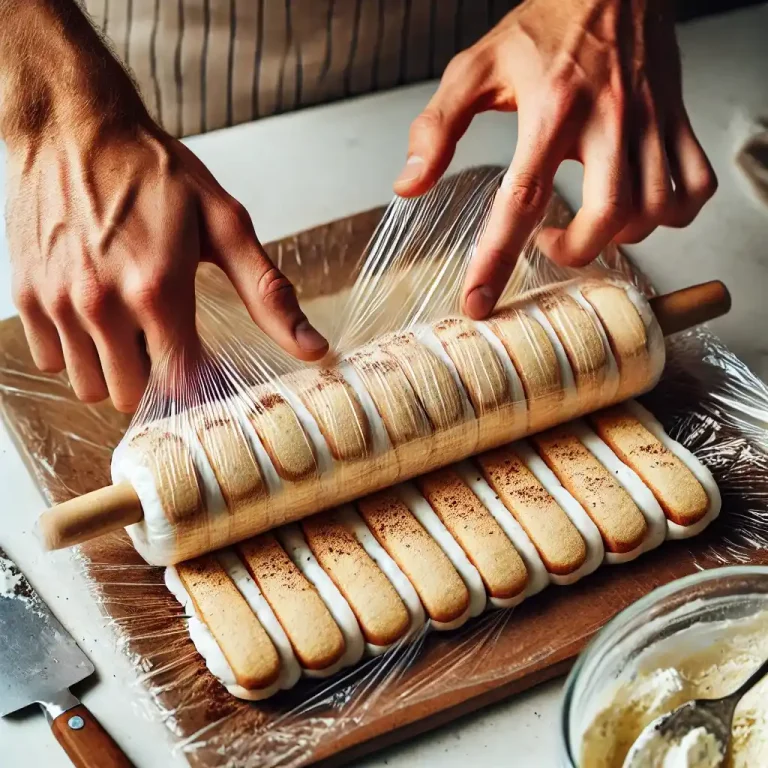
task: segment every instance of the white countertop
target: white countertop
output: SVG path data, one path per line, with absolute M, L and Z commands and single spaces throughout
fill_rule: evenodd
M 695 128 L 714 165 L 720 181 L 720 191 L 694 224 L 684 231 L 662 230 L 629 251 L 663 291 L 716 277 L 726 280 L 734 296 L 734 312 L 716 324 L 717 332 L 764 378 L 768 377 L 767 304 L 763 295 L 768 281 L 768 212 L 749 199 L 731 159 L 748 120 L 768 115 L 768 44 L 768 7 L 764 6 L 699 22 L 681 28 L 687 103 Z M 246 205 L 264 242 L 389 201 L 392 182 L 403 160 L 409 123 L 427 101 L 435 84 L 427 84 L 271 119 L 192 139 L 188 142 L 227 189 Z M 0 518 L 0 544 L 15 559 L 96 665 L 99 680 L 78 693 L 139 768 L 169 768 L 186 764 L 180 756 L 170 756 L 171 744 L 161 724 L 150 722 L 128 662 L 117 651 L 110 633 L 67 553 L 42 554 L 30 530 L 44 503 L 5 431 L 0 424 L 0 484 L 4 497 Z M 520 766 L 556 766 L 560 680 L 359 762 L 368 768 L 420 765 L 463 766 L 471 759 L 488 766 L 510 765 L 511 752 L 526 756 Z M 62 768 L 68 765 L 39 712 L 32 711 L 0 720 L 0 762 L 4 768 L 39 766 Z M 478 119 L 460 145 L 452 168 L 510 161 L 516 138 L 515 116 L 492 114 Z M 9 293 L 9 270 L 0 221 L 0 319 L 14 314 Z M 558 174 L 558 188 L 572 204 L 579 201 L 580 170 L 572 164 Z M 3 176 L 0 172 L 0 197 L 3 201 Z

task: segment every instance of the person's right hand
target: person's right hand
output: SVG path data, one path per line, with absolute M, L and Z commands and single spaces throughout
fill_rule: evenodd
M 74 392 L 82 401 L 95 402 L 110 396 L 117 410 L 134 411 L 147 384 L 150 360 L 158 361 L 170 350 L 180 354 L 197 351 L 194 284 L 198 262 L 209 261 L 224 269 L 257 324 L 288 352 L 304 360 L 317 360 L 327 351 L 327 343 L 301 312 L 291 284 L 270 261 L 259 242 L 245 208 L 224 191 L 199 159 L 179 142 L 165 134 L 146 118 L 127 129 L 84 123 L 9 142 L 7 228 L 12 263 L 14 296 L 36 365 L 45 372 L 58 372 L 66 366 Z

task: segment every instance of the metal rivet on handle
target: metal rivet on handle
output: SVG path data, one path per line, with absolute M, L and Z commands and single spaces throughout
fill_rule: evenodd
M 75 715 L 71 717 L 68 721 L 68 726 L 73 730 L 79 730 L 85 727 L 85 723 L 84 719 L 80 716 Z

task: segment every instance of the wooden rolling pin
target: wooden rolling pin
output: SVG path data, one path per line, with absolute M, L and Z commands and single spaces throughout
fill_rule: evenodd
M 143 510 L 139 499 L 130 483 L 121 483 L 97 490 L 53 507 L 43 513 L 38 522 L 38 533 L 46 550 L 63 549 L 139 522 L 143 519 Z M 731 306 L 730 293 L 721 281 L 711 281 L 650 299 L 649 304 L 664 335 L 669 335 L 721 316 L 728 312 Z

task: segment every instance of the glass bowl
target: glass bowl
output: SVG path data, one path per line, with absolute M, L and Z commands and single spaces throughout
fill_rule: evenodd
M 582 768 L 579 763 L 582 737 L 600 707 L 606 705 L 607 695 L 622 681 L 631 676 L 633 664 L 641 653 L 671 635 L 703 622 L 719 622 L 748 618 L 768 609 L 768 566 L 734 566 L 702 571 L 658 588 L 624 610 L 605 626 L 579 657 L 566 682 L 561 715 L 561 768 Z M 716 643 L 720 625 L 712 623 L 708 637 Z

